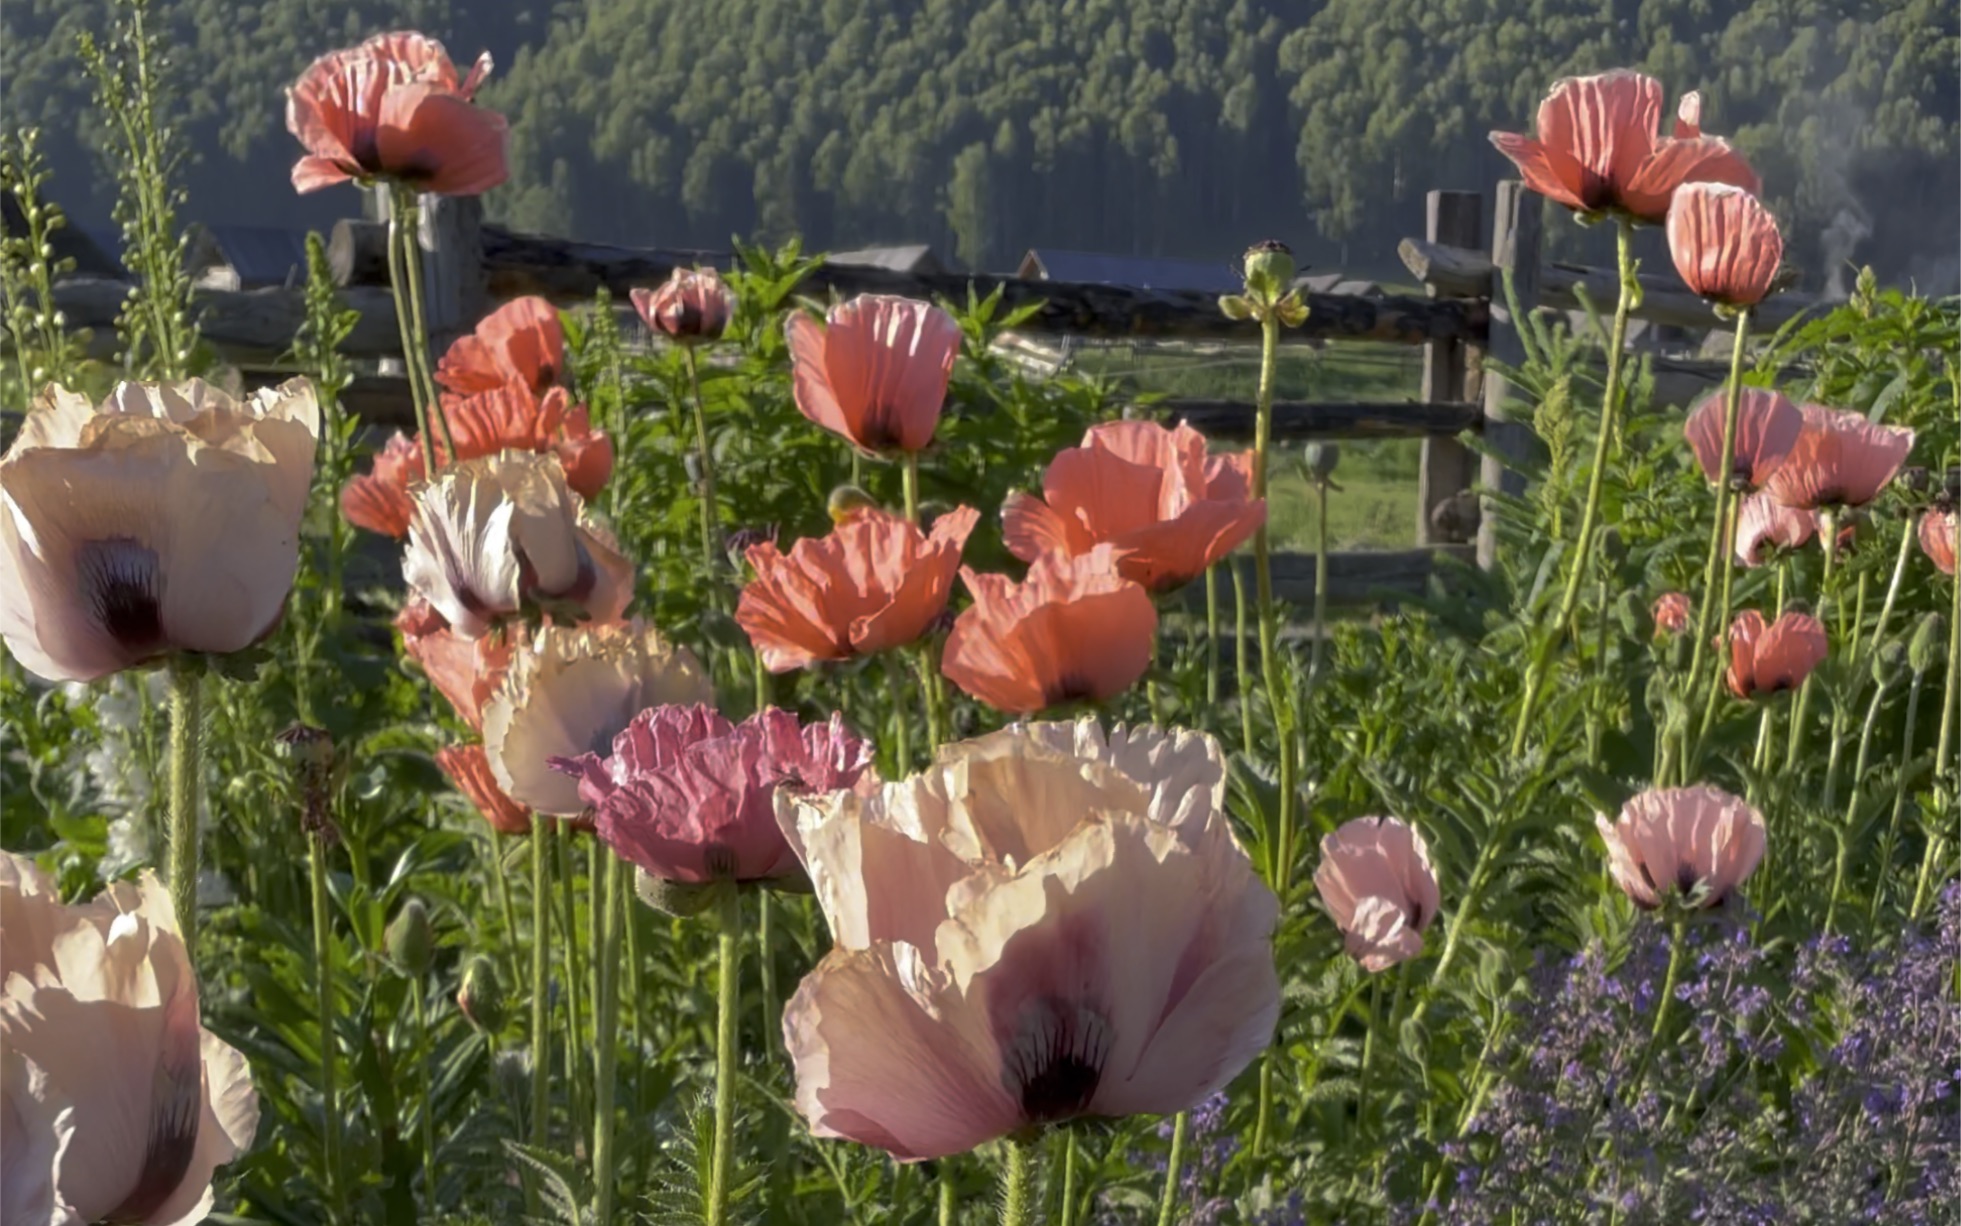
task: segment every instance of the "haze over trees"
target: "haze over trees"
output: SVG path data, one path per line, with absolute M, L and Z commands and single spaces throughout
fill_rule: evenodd
M 521 228 L 644 245 L 723 246 L 732 232 L 834 248 L 897 240 L 927 241 L 972 267 L 1007 267 L 1029 245 L 1228 259 L 1252 237 L 1283 235 L 1318 263 L 1388 263 L 1431 187 L 1485 189 L 1507 169 L 1483 138 L 1493 126 L 1525 131 L 1544 88 L 1559 75 L 1627 64 L 1660 76 L 1672 95 L 1700 87 L 1708 130 L 1729 136 L 1751 156 L 1813 286 L 1849 257 L 1939 292 L 1957 282 L 1961 18 L 1942 0 L 823 0 L 596 0 L 550 6 L 539 0 L 179 0 L 163 5 L 182 49 L 173 66 L 190 110 L 192 217 L 315 226 L 359 207 L 345 191 L 302 202 L 290 193 L 281 91 L 312 55 L 389 25 L 415 25 L 443 37 L 460 60 L 488 46 L 500 63 L 486 98 L 513 122 L 514 182 L 487 198 L 491 215 Z M 106 216 L 109 179 L 70 132 L 88 89 L 72 58 L 74 33 L 103 23 L 104 0 L 12 0 L 0 10 L 0 66 L 8 122 L 47 128 L 60 198 L 83 215 Z

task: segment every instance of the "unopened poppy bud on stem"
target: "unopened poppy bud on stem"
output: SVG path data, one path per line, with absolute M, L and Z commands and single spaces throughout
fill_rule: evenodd
M 835 488 L 828 498 L 827 509 L 833 524 L 841 525 L 860 511 L 877 508 L 878 504 L 869 493 L 856 486 L 847 484 Z
M 1925 675 L 1937 662 L 1943 625 L 1942 616 L 1936 612 L 1928 612 L 1916 626 L 1908 647 L 1908 663 L 1915 675 Z
M 407 976 L 418 977 L 426 973 L 433 961 L 434 943 L 433 928 L 425 905 L 417 898 L 409 898 L 385 932 L 384 943 L 390 962 Z
M 473 955 L 466 965 L 456 999 L 460 1011 L 473 1026 L 488 1035 L 494 1035 L 501 1030 L 506 1018 L 506 1003 L 494 964 L 486 955 Z

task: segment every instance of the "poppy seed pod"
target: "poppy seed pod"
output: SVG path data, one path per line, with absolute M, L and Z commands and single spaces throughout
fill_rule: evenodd
M 1326 482 L 1333 474 L 1340 459 L 1340 450 L 1337 443 L 1330 441 L 1316 441 L 1306 444 L 1303 453 L 1303 460 L 1308 476 L 1316 482 Z
M 1248 291 L 1257 297 L 1277 298 L 1287 292 L 1296 274 L 1296 265 L 1289 246 L 1277 240 L 1265 240 L 1248 248 L 1243 260 L 1243 273 Z

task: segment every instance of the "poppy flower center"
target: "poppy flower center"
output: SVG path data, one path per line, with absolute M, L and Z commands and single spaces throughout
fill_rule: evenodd
M 881 452 L 896 449 L 900 446 L 901 438 L 898 427 L 899 413 L 889 405 L 875 404 L 869 410 L 864 418 L 862 443 L 868 450 Z
M 1034 1123 L 1057 1122 L 1083 1114 L 1093 1098 L 1111 1047 L 1109 1028 L 1102 1015 L 1081 1004 L 1040 998 L 1023 1006 L 1015 1036 L 1004 1055 L 1003 1081 L 1010 1092 L 1018 1096 L 1025 1118 Z
M 165 638 L 161 621 L 160 574 L 156 552 L 131 538 L 114 538 L 82 544 L 76 558 L 78 577 L 98 625 L 121 646 L 138 651 L 161 647 Z
M 195 998 L 186 996 L 170 1005 L 165 1023 L 164 1046 L 156 1073 L 150 1123 L 141 1170 L 129 1193 L 105 1219 L 114 1222 L 138 1222 L 147 1220 L 179 1189 L 194 1157 L 203 1103 L 202 1073 Z

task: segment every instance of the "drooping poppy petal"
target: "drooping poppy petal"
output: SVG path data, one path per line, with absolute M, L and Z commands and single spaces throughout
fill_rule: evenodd
M 1675 191 L 1667 212 L 1666 231 L 1671 257 L 1680 276 L 1693 292 L 1716 303 L 1739 307 L 1755 306 L 1768 294 L 1782 261 L 1783 243 L 1776 221 L 1755 195 L 1740 187 L 1719 183 L 1691 182 Z
M 1314 876 L 1317 891 L 1346 940 L 1347 951 L 1369 972 L 1378 972 L 1418 954 L 1422 947 L 1422 933 L 1435 919 L 1441 904 L 1440 892 L 1424 839 L 1411 827 L 1397 818 L 1367 817 L 1350 820 L 1321 842 L 1322 860 Z

